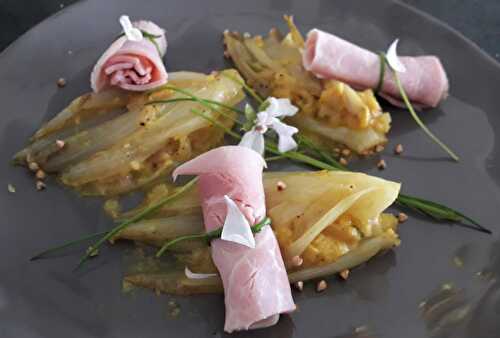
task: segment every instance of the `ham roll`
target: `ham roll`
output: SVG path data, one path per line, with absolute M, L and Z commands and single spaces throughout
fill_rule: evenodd
M 295 308 L 285 267 L 275 235 L 269 226 L 265 226 L 261 231 L 255 234 L 255 247 L 253 248 L 232 241 L 217 239 L 211 242 L 212 257 L 221 277 L 224 286 L 226 315 L 224 331 L 229 332 L 272 326 L 278 321 L 280 313 L 292 312 Z M 173 173 L 174 178 L 178 175 L 199 175 L 198 187 L 201 200 L 205 227 L 207 231 L 215 230 L 223 225 L 228 215 L 228 197 L 235 203 L 250 225 L 254 225 L 263 220 L 266 214 L 264 190 L 262 180 L 262 172 L 265 162 L 259 154 L 251 149 L 239 146 L 224 146 L 210 151 L 178 167 Z
M 380 71 L 380 59 L 378 55 L 368 50 L 364 49 L 336 36 L 314 28 L 308 33 L 303 54 L 303 64 L 305 69 L 312 72 L 316 77 L 323 79 L 334 79 L 345 82 L 358 89 L 374 89 L 379 85 Z M 421 56 L 417 57 L 403 57 L 399 58 L 406 68 L 406 72 L 398 74 L 402 84 L 409 98 L 416 107 L 423 108 L 435 107 L 448 96 L 449 85 L 446 73 L 438 57 L 434 56 Z M 403 106 L 400 95 L 391 71 L 386 71 L 379 94 L 393 104 L 397 106 Z
M 164 30 L 151 21 L 137 21 L 132 23 L 133 27 L 141 31 L 143 35 L 142 39 L 131 40 L 125 35 L 121 36 L 115 41 L 111 45 L 98 60 L 91 74 L 91 86 L 94 92 L 98 92 L 107 87 L 114 86 L 131 91 L 144 91 L 152 89 L 167 83 L 167 73 L 162 58 L 166 53 L 167 43 Z

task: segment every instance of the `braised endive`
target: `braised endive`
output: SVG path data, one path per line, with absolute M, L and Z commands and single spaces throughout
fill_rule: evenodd
M 214 100 L 228 106 L 239 103 L 244 97 L 241 86 L 221 75 L 227 73 L 234 73 L 232 77 L 237 77 L 238 73 L 233 70 L 226 70 L 218 73 L 208 75 L 190 72 L 174 72 L 170 74 L 169 86 L 177 90 L 165 87 L 150 93 L 137 93 L 133 94 L 112 90 L 84 95 L 76 99 L 72 103 L 37 132 L 29 145 L 15 156 L 16 163 L 26 165 L 34 163 L 45 172 L 56 174 L 64 184 L 73 188 L 85 195 L 120 195 L 154 183 L 167 175 L 175 166 L 204 152 L 220 143 L 224 135 L 220 129 L 211 127 L 207 121 L 196 116 L 189 111 L 193 108 L 204 108 L 196 101 L 179 99 L 184 97 L 183 90 L 194 93 L 198 97 L 209 101 Z M 218 112 L 208 111 L 206 113 L 228 126 L 232 126 L 235 112 L 221 108 Z M 168 103 L 157 103 L 161 99 L 169 99 Z M 57 141 L 61 141 L 64 146 L 60 147 Z
M 460 212 L 439 203 L 409 195 L 399 194 L 396 200 L 397 204 L 420 212 L 438 221 L 453 222 L 461 223 L 475 230 L 486 233 L 491 233 L 490 230 L 484 227 L 474 220 Z M 318 169 L 336 171 L 346 171 L 345 167 L 340 164 L 327 152 L 306 137 L 300 136 L 299 141 L 302 148 L 308 150 L 310 154 L 305 154 L 299 151 L 289 151 L 285 153 L 280 153 L 277 148 L 276 144 L 273 140 L 267 139 L 265 145 L 267 152 L 293 161 L 311 166 Z M 90 247 L 90 249 L 80 262 L 80 267 L 90 256 L 96 250 L 109 239 L 127 227 L 152 215 L 174 199 L 166 198 L 156 202 L 119 224 L 108 232 L 98 241 Z M 213 100 L 206 100 L 184 90 L 176 90 L 173 86 L 171 89 L 184 95 L 174 100 L 191 101 L 196 102 L 209 111 L 216 112 L 222 110 L 228 110 L 238 113 L 242 112 L 239 110 Z M 241 135 L 219 121 L 213 118 L 209 114 L 193 108 L 190 113 L 201 117 L 237 140 L 241 140 Z M 192 181 L 184 187 L 179 188 L 178 195 L 176 193 L 175 199 L 187 191 L 194 182 Z M 251 92 L 258 102 L 265 102 L 255 92 Z M 170 103 L 169 99 L 150 102 L 151 104 L 158 103 Z M 244 124 L 233 118 L 232 120 L 240 127 Z M 55 252 L 51 248 L 49 252 Z M 37 258 L 44 255 L 36 255 Z M 60 247 L 67 247 L 67 244 Z M 244 88 L 249 88 L 245 84 Z M 237 81 L 241 84 L 240 80 Z
M 491 230 L 487 229 L 471 218 L 458 211 L 437 202 L 409 195 L 400 194 L 397 200 L 398 204 L 412 209 L 418 211 L 439 221 L 460 222 L 471 225 L 476 230 L 487 233 L 491 233 Z M 266 150 L 273 154 L 282 156 L 291 160 L 312 166 L 318 169 L 329 170 L 346 170 L 345 166 L 341 165 L 329 154 L 322 148 L 306 137 L 298 135 L 302 146 L 310 150 L 313 155 L 307 155 L 293 151 L 280 154 L 277 150 L 276 144 L 270 140 L 266 140 Z M 241 135 L 225 127 L 216 121 L 194 109 L 194 113 L 207 119 L 214 125 L 222 129 L 229 135 L 239 140 Z M 263 102 L 263 98 L 259 98 L 260 102 Z M 252 95 L 257 95 L 254 91 Z M 244 86 L 245 90 L 249 87 Z M 213 106 L 212 109 L 217 109 Z
M 379 252 L 398 245 L 397 227 L 398 223 L 393 215 L 385 214 L 384 210 L 392 204 L 398 193 L 400 184 L 359 173 L 332 171 L 317 171 L 315 172 L 265 172 L 263 179 L 266 201 L 267 214 L 273 221 L 272 226 L 278 240 L 291 282 L 326 276 L 354 267 L 366 261 Z M 205 246 L 186 252 L 175 251 L 174 257 L 177 261 L 179 268 L 174 267 L 155 271 L 140 271 L 126 275 L 125 280 L 135 285 L 159 290 L 164 292 L 185 294 L 215 292 L 220 290 L 209 288 L 220 282 L 217 276 L 210 276 L 192 285 L 189 277 L 182 274 L 181 267 L 187 266 L 189 270 L 206 274 L 217 273 L 216 269 L 211 260 L 210 249 L 204 240 Z M 137 224 L 123 230 L 115 238 L 149 243 L 152 237 L 170 244 L 178 238 L 172 231 L 178 227 L 174 222 L 166 222 L 167 218 L 174 220 L 180 225 L 190 221 L 193 216 L 200 216 L 202 210 L 191 208 L 193 204 L 199 204 L 197 186 L 189 190 L 176 203 L 161 209 L 147 223 Z M 302 264 L 298 266 L 293 263 L 299 245 L 301 249 Z M 313 237 L 309 233 L 317 231 L 321 232 Z M 201 221 L 198 227 L 202 229 Z

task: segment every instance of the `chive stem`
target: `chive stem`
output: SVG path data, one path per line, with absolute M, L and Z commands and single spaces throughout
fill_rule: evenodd
M 419 126 L 427 135 L 432 140 L 437 144 L 454 160 L 458 162 L 460 158 L 443 142 L 433 133 L 427 127 L 423 122 L 415 111 L 403 87 L 399 77 L 398 72 L 392 69 L 388 63 L 386 55 L 382 52 L 383 58 L 393 72 L 397 87 L 404 102 L 412 117 Z
M 92 240 L 106 234 L 109 231 L 102 231 L 104 232 L 100 232 L 89 235 L 78 239 L 69 241 L 62 244 L 49 249 L 43 251 L 31 257 L 30 260 L 31 261 L 44 258 L 44 256 L 54 253 L 58 252 L 67 248 L 83 243 L 87 241 Z
M 439 221 L 467 222 L 471 223 L 476 230 L 487 233 L 491 233 L 491 231 L 465 215 L 455 210 L 438 203 L 406 195 L 400 194 L 396 200 L 399 204 L 419 211 Z M 279 152 L 276 145 L 267 140 L 266 141 L 266 150 L 276 155 L 285 157 L 290 159 L 319 169 L 335 171 L 348 171 L 348 169 L 339 167 L 295 151 L 290 151 L 283 153 Z M 196 110 L 191 111 L 208 120 L 216 126 L 223 129 L 227 134 L 239 140 L 242 139 L 240 135 L 226 127 L 217 121 Z
M 175 200 L 181 196 L 184 193 L 193 187 L 197 181 L 197 178 L 194 178 L 183 186 L 178 189 L 174 194 L 166 196 L 159 201 L 155 204 L 151 206 L 146 208 L 133 217 L 129 219 L 124 221 L 109 231 L 103 236 L 94 244 L 90 247 L 86 254 L 81 258 L 76 268 L 77 269 L 81 267 L 91 256 L 93 252 L 97 251 L 100 246 L 119 232 L 124 229 L 128 226 L 140 220 L 144 217 L 159 210 L 162 206 Z
M 241 81 L 237 79 L 232 76 L 225 73 L 221 73 L 222 76 L 224 76 L 229 79 L 242 86 L 248 94 L 254 98 L 259 104 L 260 106 L 264 101 L 264 99 L 259 96 L 245 81 Z
M 29 260 L 37 260 L 47 255 L 101 236 L 100 240 L 93 244 L 79 262 L 76 269 L 82 266 L 103 243 L 128 226 L 155 212 L 163 206 L 179 197 L 196 183 L 196 177 L 180 188 L 177 192 L 162 199 L 157 203 L 144 209 L 133 217 L 124 221 L 109 231 L 100 232 L 75 240 L 70 241 L 58 246 L 48 249 L 33 256 Z M 399 194 L 396 202 L 400 205 L 418 211 L 439 221 L 451 221 L 464 223 L 469 222 L 475 230 L 490 234 L 493 232 L 484 227 L 474 220 L 460 212 L 438 203 L 407 195 Z M 265 159 L 269 161 L 286 158 L 320 169 L 347 171 L 348 169 L 339 163 L 329 154 L 303 135 L 299 135 L 299 139 L 304 146 L 316 153 L 322 160 L 317 159 L 297 151 L 290 151 L 283 153 L 278 151 L 276 144 L 266 141 L 266 150 L 276 155 Z M 242 114 L 245 114 L 240 110 L 213 100 L 201 99 L 186 91 L 172 86 L 166 86 L 170 89 L 188 96 L 187 98 L 177 98 L 152 101 L 145 104 L 169 103 L 185 101 L 192 101 L 197 102 L 215 112 L 214 105 Z M 419 125 L 434 139 L 441 145 L 446 149 L 450 150 L 436 138 L 425 126 L 420 120 L 411 105 L 398 77 L 395 71 L 395 78 L 402 97 L 410 112 Z M 219 128 L 223 129 L 226 133 L 236 139 L 241 140 L 241 136 L 216 120 L 193 108 L 192 112 L 204 118 Z M 257 95 L 248 85 L 226 74 L 222 74 L 240 85 L 261 104 L 265 101 Z M 170 244 L 165 248 L 160 249 L 157 255 L 161 256 L 168 247 L 182 240 L 197 238 L 192 236 L 206 237 L 207 234 L 197 234 L 199 235 L 182 236 L 190 238 L 177 238 L 175 243 Z M 451 157 L 458 160 L 458 156 L 449 150 Z M 231 117 L 238 124 L 242 123 Z M 386 60 L 385 55 L 380 55 Z
M 212 100 L 199 98 L 188 91 L 170 85 L 166 85 L 162 88 L 172 90 L 187 96 L 193 99 L 194 101 L 199 103 L 212 111 L 217 112 L 230 119 L 234 122 L 239 123 L 239 121 L 235 118 L 219 110 L 216 109 L 211 105 L 214 104 L 230 110 L 234 111 L 238 113 L 244 113 L 239 110 L 219 102 Z
M 275 161 L 283 159 L 286 159 L 286 157 L 282 155 L 278 155 L 274 156 L 266 157 L 265 160 L 266 162 Z
M 203 239 L 210 243 L 213 240 L 221 237 L 223 228 L 221 227 L 217 229 L 209 232 L 197 234 L 181 236 L 166 242 L 158 251 L 156 254 L 156 258 L 162 257 L 163 253 L 174 245 L 178 243 L 186 240 Z M 270 218 L 266 217 L 260 222 L 250 227 L 253 234 L 260 232 L 263 227 L 271 224 Z
M 314 152 L 325 161 L 331 165 L 339 169 L 340 170 L 347 170 L 347 168 L 335 159 L 326 151 L 316 144 L 310 139 L 304 135 L 300 134 L 299 133 L 298 138 L 300 143 L 310 150 Z

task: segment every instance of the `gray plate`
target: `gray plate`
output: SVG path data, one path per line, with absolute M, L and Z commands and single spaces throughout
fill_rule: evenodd
M 500 68 L 498 64 L 455 31 L 418 11 L 391 1 L 329 1 L 325 0 L 237 1 L 156 0 L 152 1 L 114 0 L 110 1 L 88 0 L 74 5 L 32 29 L 0 56 L 0 100 L 2 112 L 0 148 L 1 164 L 0 210 L 3 216 L 0 228 L 0 337 L 207 337 L 222 336 L 224 302 L 220 296 L 178 298 L 182 311 L 178 318 L 168 318 L 168 296 L 158 297 L 147 291 L 128 296 L 121 293 L 122 257 L 127 245 L 107 250 L 84 271 L 72 273 L 78 253 L 32 263 L 27 261 L 30 254 L 64 240 L 109 227 L 110 223 L 102 213 L 99 201 L 81 198 L 55 184 L 42 194 L 35 191 L 32 178 L 25 171 L 11 166 L 8 161 L 40 124 L 56 113 L 76 95 L 88 90 L 89 70 L 98 56 L 117 34 L 117 17 L 123 13 L 155 20 L 168 30 L 169 46 L 167 65 L 170 70 L 208 71 L 226 66 L 222 56 L 221 33 L 225 28 L 263 34 L 272 26 L 283 27 L 282 13 L 292 13 L 303 32 L 316 26 L 336 33 L 373 50 L 383 50 L 396 36 L 402 39 L 400 54 L 438 54 L 442 59 L 451 79 L 451 97 L 438 109 L 421 114 L 429 126 L 462 156 L 460 164 L 449 162 L 440 150 L 417 129 L 406 112 L 393 110 L 394 120 L 390 146 L 381 156 L 387 160 L 388 168 L 382 173 L 373 168 L 377 158 L 357 164 L 357 169 L 403 182 L 405 192 L 441 201 L 462 210 L 494 230 L 494 236 L 489 236 L 456 226 L 438 224 L 414 214 L 401 228 L 402 246 L 353 271 L 347 283 L 331 277 L 327 292 L 316 294 L 311 286 L 295 297 L 300 310 L 290 316 L 284 316 L 276 327 L 237 335 L 243 337 L 411 337 L 443 336 L 484 338 L 497 337 L 500 330 L 500 290 L 496 281 L 500 268 L 500 243 L 498 239 L 498 209 L 500 205 L 499 140 L 498 86 L 500 82 Z M 442 301 L 443 295 L 429 296 L 444 283 L 453 283 L 458 290 L 455 298 Z M 404 156 L 394 157 L 390 149 L 398 142 L 405 146 Z M 430 297 L 434 299 L 424 315 L 418 304 Z M 66 77 L 68 86 L 57 90 L 56 79 Z M 492 278 L 476 276 L 476 272 L 493 270 Z M 354 334 L 354 327 L 365 326 L 370 333 Z M 452 262 L 455 255 L 461 256 L 463 267 L 459 268 Z M 6 184 L 13 183 L 18 193 L 8 194 Z M 459 315 L 468 311 L 468 315 L 460 321 Z

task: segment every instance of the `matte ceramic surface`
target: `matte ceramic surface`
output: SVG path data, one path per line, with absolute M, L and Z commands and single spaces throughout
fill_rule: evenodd
M 498 86 L 500 82 L 500 66 L 459 34 L 428 16 L 399 3 L 386 0 L 370 1 L 295 0 L 239 1 L 152 0 L 148 1 L 118 0 L 105 1 L 87 0 L 72 6 L 35 27 L 0 55 L 0 102 L 2 109 L 0 128 L 0 181 L 5 188 L 0 190 L 0 210 L 3 215 L 0 226 L 0 337 L 223 337 L 224 304 L 221 296 L 176 298 L 182 310 L 177 318 L 169 317 L 168 296 L 157 296 L 149 292 L 122 294 L 123 255 L 131 246 L 122 245 L 106 250 L 83 271 L 72 273 L 79 251 L 70 251 L 66 256 L 35 262 L 27 261 L 30 255 L 53 244 L 109 227 L 111 223 L 101 210 L 101 201 L 81 198 L 53 182 L 45 192 L 36 192 L 32 178 L 26 171 L 11 166 L 9 160 L 41 123 L 55 114 L 73 98 L 89 89 L 88 78 L 92 64 L 117 33 L 117 18 L 121 13 L 152 19 L 167 29 L 169 40 L 167 65 L 170 70 L 210 71 L 228 66 L 222 57 L 221 32 L 226 29 L 265 34 L 273 25 L 284 29 L 281 14 L 294 14 L 299 27 L 304 33 L 313 26 L 328 30 L 374 50 L 384 50 L 394 38 L 400 37 L 400 54 L 438 54 L 442 59 L 451 81 L 451 96 L 440 108 L 421 114 L 427 124 L 461 155 L 462 162 L 453 163 L 415 127 L 407 112 L 386 107 L 394 114 L 390 145 L 381 155 L 389 165 L 383 173 L 375 169 L 376 158 L 357 163 L 354 168 L 402 182 L 405 192 L 443 202 L 461 210 L 494 230 L 492 237 L 457 226 L 438 224 L 414 214 L 400 228 L 402 245 L 353 271 L 347 283 L 331 277 L 326 292 L 317 295 L 311 285 L 295 297 L 300 311 L 283 317 L 276 327 L 234 335 L 240 337 L 370 337 L 405 338 L 437 336 L 492 338 L 499 336 L 500 326 L 500 249 L 498 216 L 500 207 L 499 138 Z M 451 282 L 459 295 L 448 302 L 435 291 Z M 398 142 L 405 146 L 404 156 L 393 156 L 391 150 Z M 69 84 L 64 89 L 57 89 L 56 80 L 64 76 Z M 17 188 L 16 194 L 7 193 L 8 182 Z M 453 262 L 459 256 L 463 266 Z M 427 308 L 418 306 L 427 299 Z

